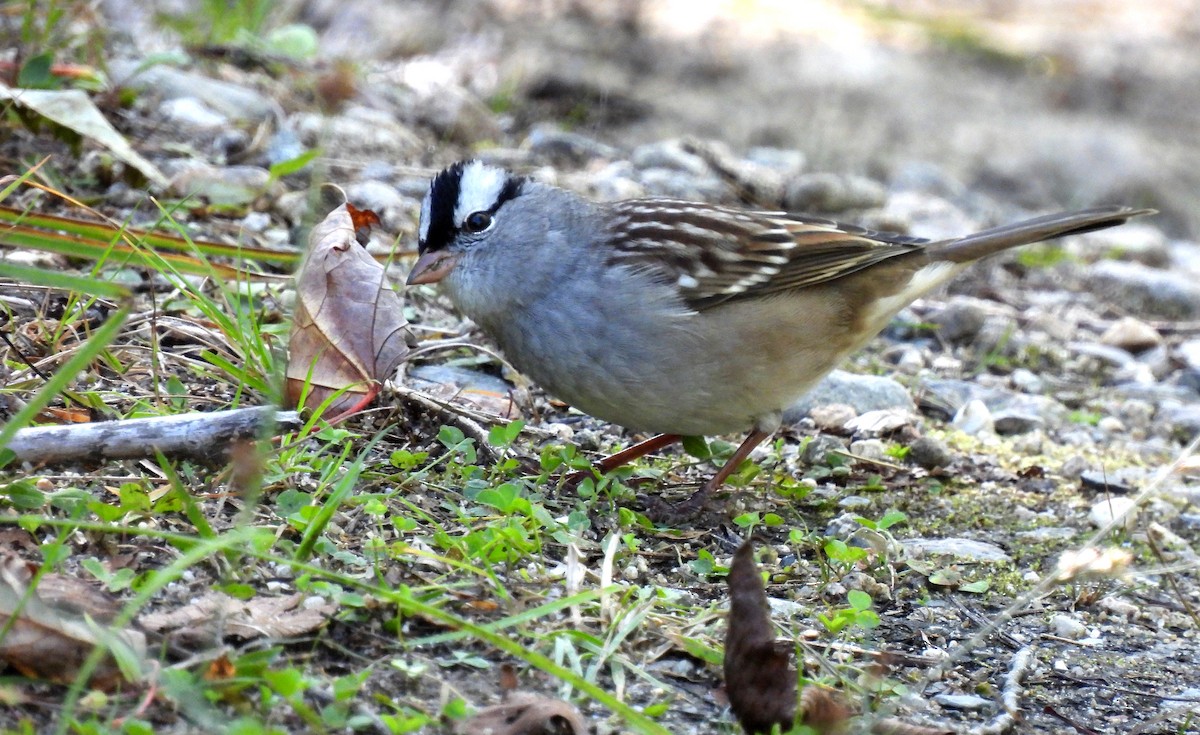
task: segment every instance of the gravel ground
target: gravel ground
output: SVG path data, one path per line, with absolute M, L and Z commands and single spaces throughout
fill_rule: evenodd
M 307 190 L 318 179 L 336 182 L 404 245 L 413 245 L 420 199 L 434 169 L 474 154 L 601 199 L 659 195 L 786 208 L 928 237 L 958 234 L 1036 212 L 1103 202 L 1156 207 L 1157 217 L 992 260 L 903 312 L 877 341 L 795 408 L 779 441 L 754 455 L 768 471 L 730 493 L 726 506 L 680 529 L 643 533 L 642 552 L 615 575 L 632 589 L 653 590 L 695 617 L 631 637 L 623 654 L 654 678 L 629 677 L 621 694 L 637 707 L 670 703 L 660 722 L 673 733 L 735 732 L 718 687 L 721 674 L 682 641 L 720 642 L 724 584 L 696 570 L 706 553 L 726 565 L 740 531 L 729 520 L 740 513 L 777 514 L 762 561 L 781 633 L 802 642 L 811 677 L 854 661 L 857 681 L 839 673 L 857 710 L 972 732 L 1194 732 L 1200 692 L 1196 558 L 1200 494 L 1187 468 L 1163 473 L 1200 430 L 1200 149 L 1195 145 L 1200 109 L 1200 6 L 1192 2 L 977 2 L 962 16 L 952 3 L 722 2 L 564 2 L 378 3 L 318 0 L 290 5 L 291 18 L 317 30 L 318 61 L 292 68 L 195 53 L 182 65 L 137 70 L 147 56 L 182 47 L 141 2 L 103 2 L 109 75 L 139 94 L 109 117 L 172 182 L 167 197 L 196 191 L 221 208 L 181 215 L 197 236 L 287 247 L 310 216 Z M 409 371 L 424 380 L 519 394 L 531 431 L 513 450 L 533 464 L 547 436 L 596 452 L 631 437 L 553 402 L 488 360 L 450 374 L 433 356 Z M 436 702 L 448 688 L 481 705 L 495 698 L 494 672 L 434 665 L 435 673 L 415 681 L 385 667 L 372 674 L 369 688 Z M 85 145 L 77 163 L 81 194 L 117 220 L 154 215 L 112 159 Z M 372 620 L 332 624 L 309 665 L 330 670 L 346 664 L 339 652 L 385 660 L 395 632 Z M 431 448 L 440 418 L 396 401 L 399 407 L 350 419 L 365 434 L 399 419 L 383 449 Z M 1064 552 L 1085 548 L 1118 507 L 1130 500 L 1137 513 L 1093 546 L 1127 554 L 1112 572 L 1072 575 L 1055 567 Z M 872 594 L 881 623 L 852 639 L 828 637 L 816 615 L 857 589 Z M 712 468 L 672 453 L 640 490 L 681 497 Z M 73 155 L 69 145 L 16 128 L 0 149 L 7 163 Z M 469 331 L 431 290 L 407 294 L 416 327 Z M 869 551 L 864 561 L 832 564 L 788 531 L 813 532 Z M 599 567 L 604 534 L 623 527 L 599 512 L 578 544 L 586 567 Z M 270 181 L 267 168 L 314 146 L 322 150 L 319 169 Z M 199 572 L 154 603 L 160 609 L 191 598 L 216 580 Z M 450 524 L 441 490 L 416 490 L 407 502 Z M 339 515 L 344 553 L 364 551 L 355 518 Z M 889 529 L 866 530 L 854 517 L 877 519 L 897 510 L 908 520 Z M 580 703 L 598 733 L 615 730 L 598 704 Z M 434 645 L 416 655 L 435 665 L 464 650 Z M 541 600 L 558 582 L 533 578 L 520 593 Z M 505 656 L 476 642 L 465 650 L 496 664 Z M 573 500 L 548 492 L 546 508 L 568 514 Z M 1017 726 L 1003 720 L 1009 692 L 1021 714 Z M 122 464 L 93 471 L 97 478 L 140 470 Z M 431 623 L 409 621 L 408 637 L 436 632 Z M 421 573 L 405 568 L 386 581 L 411 584 Z M 567 549 L 547 546 L 547 565 L 565 561 Z M 101 556 L 108 552 L 83 539 L 74 551 Z M 553 693 L 555 684 L 537 677 L 525 685 Z M 162 715 L 164 732 L 189 728 Z M 341 75 L 338 59 L 356 64 L 352 77 Z M 380 235 L 371 246 L 382 252 L 394 239 Z

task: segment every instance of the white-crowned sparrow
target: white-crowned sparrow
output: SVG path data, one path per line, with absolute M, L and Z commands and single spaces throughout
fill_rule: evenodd
M 1151 211 L 1112 206 L 1050 215 L 941 242 L 873 231 L 779 211 L 752 211 L 671 199 L 638 199 L 603 204 L 477 161 L 456 163 L 435 176 L 422 205 L 418 259 L 408 277 L 408 284 L 440 283 L 457 308 L 492 337 L 517 369 L 580 410 L 631 429 L 664 434 L 609 457 L 599 465 L 605 471 L 685 436 L 751 431 L 736 453 L 693 499 L 696 503 L 728 476 L 780 424 L 781 413 L 843 359 L 877 334 L 900 309 L 986 255 L 1022 244 L 1110 227 Z

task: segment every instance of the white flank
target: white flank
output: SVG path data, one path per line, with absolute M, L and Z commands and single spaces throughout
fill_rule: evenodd
M 454 212 L 454 222 L 456 226 L 461 226 L 468 215 L 475 212 L 489 210 L 494 206 L 508 177 L 507 172 L 502 169 L 484 164 L 478 161 L 474 161 L 464 167 L 460 183 L 460 192 Z
M 906 286 L 897 293 L 881 299 L 869 307 L 866 323 L 872 335 L 883 329 L 895 314 L 911 302 L 927 292 L 948 281 L 968 264 L 942 261 L 932 263 L 915 272 Z

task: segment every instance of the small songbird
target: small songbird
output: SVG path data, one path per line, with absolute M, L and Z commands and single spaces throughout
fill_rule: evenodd
M 516 368 L 577 409 L 630 429 L 661 434 L 599 462 L 604 472 L 686 436 L 750 432 L 717 474 L 685 504 L 695 510 L 781 422 L 782 413 L 833 368 L 882 330 L 900 309 L 986 255 L 1024 244 L 1112 227 L 1151 210 L 1112 206 L 1044 216 L 952 239 L 934 241 L 875 231 L 781 211 L 748 210 L 672 199 L 650 198 L 603 203 L 476 161 L 457 163 L 435 175 L 422 204 L 418 259 L 408 277 L 408 285 L 439 282 L 456 307 L 492 338 Z

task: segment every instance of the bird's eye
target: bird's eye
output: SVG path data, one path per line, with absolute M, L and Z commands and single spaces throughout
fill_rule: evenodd
M 464 228 L 469 232 L 474 233 L 478 233 L 487 229 L 492 225 L 493 219 L 492 215 L 484 211 L 480 211 L 469 214 L 464 221 Z

